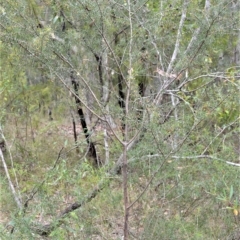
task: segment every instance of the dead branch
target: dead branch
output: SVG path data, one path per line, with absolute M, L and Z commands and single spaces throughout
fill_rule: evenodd
M 110 177 L 109 179 L 105 179 L 101 182 L 87 195 L 86 195 L 82 201 L 78 201 L 72 204 L 61 212 L 57 219 L 52 221 L 51 223 L 45 225 L 37 224 L 33 224 L 31 230 L 41 236 L 49 236 L 52 231 L 61 226 L 64 222 L 64 218 L 68 216 L 68 214 L 85 205 L 85 204 L 89 202 L 96 197 L 99 192 L 104 189 L 107 184 L 108 186 L 108 184 L 111 179 Z
M 13 184 L 11 178 L 9 174 L 8 168 L 1 148 L 0 149 L 0 157 L 2 161 L 5 172 L 8 182 L 9 186 L 14 197 L 14 199 L 19 209 L 22 209 L 22 204 L 20 200 L 20 198 L 17 193 Z
M 57 218 L 50 223 L 48 224 L 43 225 L 39 223 L 35 224 L 32 225 L 31 230 L 41 236 L 49 236 L 53 230 L 57 229 L 56 228 L 61 226 L 64 222 L 64 218 L 68 216 L 69 214 L 70 213 L 82 207 L 93 200 L 97 195 L 99 193 L 110 183 L 110 181 L 114 179 L 113 177 L 117 175 L 120 171 L 123 165 L 123 154 L 121 154 L 116 163 L 112 168 L 108 171 L 109 177 L 104 179 L 88 194 L 81 201 L 77 201 L 72 204 L 61 212 Z M 142 136 L 138 137 L 140 138 L 135 138 L 127 147 L 127 151 L 134 147 L 142 140 Z

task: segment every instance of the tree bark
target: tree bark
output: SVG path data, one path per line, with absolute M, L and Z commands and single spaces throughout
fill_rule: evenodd
M 89 157 L 93 159 L 93 165 L 96 167 L 100 166 L 100 163 L 94 143 L 91 141 L 90 136 L 85 117 L 81 104 L 81 102 L 79 98 L 79 92 L 78 94 L 79 89 L 79 85 L 74 76 L 72 71 L 71 76 L 71 81 L 75 94 L 75 102 L 77 106 L 77 112 L 80 119 L 81 124 L 84 134 L 85 137 L 89 147 L 88 153 Z

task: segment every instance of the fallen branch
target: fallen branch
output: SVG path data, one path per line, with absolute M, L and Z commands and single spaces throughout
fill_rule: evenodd
M 68 216 L 68 214 L 82 207 L 96 197 L 98 193 L 99 193 L 108 185 L 115 175 L 119 174 L 123 164 L 123 155 L 120 155 L 115 165 L 108 171 L 109 177 L 104 179 L 88 194 L 81 201 L 77 201 L 72 204 L 62 211 L 57 218 L 50 223 L 49 224 L 41 225 L 40 223 L 34 224 L 32 225 L 31 230 L 39 235 L 44 236 L 49 236 L 53 230 L 57 229 L 56 228 L 61 226 L 64 222 L 64 218 Z M 142 137 L 138 137 L 140 138 L 136 138 L 128 145 L 127 150 L 129 150 L 135 146 L 140 141 L 141 141 Z
M 87 195 L 86 195 L 82 201 L 78 201 L 72 204 L 61 212 L 57 219 L 52 221 L 50 224 L 43 225 L 39 224 L 35 224 L 33 225 L 31 230 L 36 233 L 42 236 L 49 236 L 53 230 L 57 229 L 56 228 L 61 226 L 64 222 L 64 218 L 68 216 L 68 214 L 83 206 L 87 203 L 89 202 L 96 197 L 99 192 L 104 189 L 107 184 L 109 183 L 111 178 L 107 178 L 109 179 L 105 179 L 101 182 Z
M 68 216 L 68 214 L 80 208 L 90 201 L 96 197 L 98 193 L 102 191 L 110 182 L 113 178 L 112 177 L 120 172 L 120 170 L 123 164 L 122 159 L 123 161 L 123 155 L 120 155 L 120 156 L 113 168 L 109 171 L 109 178 L 106 178 L 101 181 L 90 193 L 85 196 L 83 200 L 75 202 L 61 212 L 57 218 L 50 223 L 45 225 L 37 224 L 33 225 L 31 230 L 36 233 L 42 236 L 49 236 L 53 230 L 57 229 L 56 228 L 61 226 L 64 222 L 64 218 Z M 129 150 L 135 146 L 141 140 L 136 138 L 135 140 L 131 142 L 132 143 L 128 145 L 128 150 Z
M 28 197 L 23 206 L 24 206 L 23 212 L 25 213 L 28 206 L 29 201 L 31 201 L 36 194 L 46 181 L 48 179 L 49 175 L 38 185 L 39 186 L 34 187 Z M 58 154 L 58 156 L 51 170 L 49 171 L 53 171 L 56 167 L 59 160 L 61 156 L 62 151 L 64 148 L 62 147 Z

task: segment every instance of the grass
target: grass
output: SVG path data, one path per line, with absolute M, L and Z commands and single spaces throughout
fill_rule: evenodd
M 162 162 L 161 157 L 149 159 L 142 157 L 149 154 L 147 150 L 150 143 L 147 139 L 142 146 L 133 150 L 129 156 L 136 157 L 129 167 L 129 196 L 130 202 L 137 200 L 131 209 L 129 221 L 130 227 L 130 239 L 180 239 L 225 239 L 233 233 L 239 224 L 239 215 L 233 215 L 233 204 L 239 204 L 239 169 L 217 161 L 209 161 L 209 159 L 195 160 L 184 159 L 180 160 L 169 159 L 157 174 L 143 196 L 139 197 L 154 172 Z M 44 120 L 39 122 L 35 126 L 29 127 L 29 122 L 21 122 L 12 121 L 4 130 L 12 156 L 22 198 L 25 200 L 36 186 L 41 186 L 34 197 L 30 202 L 25 215 L 19 213 L 7 185 L 3 170 L 1 167 L 1 187 L 0 198 L 1 202 L 0 239 L 45 239 L 31 232 L 31 227 L 34 221 L 45 225 L 52 221 L 67 207 L 76 201 L 83 200 L 90 191 L 96 187 L 99 182 L 109 177 L 103 168 L 99 169 L 94 169 L 84 156 L 86 146 L 84 137 L 81 138 L 81 129 L 79 129 L 79 143 L 80 153 L 77 154 L 71 130 L 71 123 L 64 121 L 50 121 Z M 114 176 L 113 180 L 90 202 L 79 209 L 70 213 L 61 226 L 57 228 L 50 234 L 49 239 L 121 239 L 123 226 L 123 214 L 122 181 L 121 176 Z M 118 156 L 121 150 L 114 141 L 110 146 L 112 156 Z M 5 155 L 12 178 L 14 177 L 9 154 Z M 15 224 L 15 230 L 11 235 L 8 230 L 9 224 Z M 101 133 L 95 137 L 101 142 Z M 60 152 L 62 157 L 57 159 Z

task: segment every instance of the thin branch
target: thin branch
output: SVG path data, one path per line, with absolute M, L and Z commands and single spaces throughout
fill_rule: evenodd
M 61 212 L 57 218 L 50 223 L 48 224 L 42 225 L 38 223 L 39 224 L 33 224 L 31 230 L 36 233 L 42 236 L 49 236 L 53 230 L 60 226 L 64 223 L 63 219 L 69 215 L 69 213 L 70 213 L 82 207 L 89 202 L 95 198 L 99 192 L 100 192 L 107 186 L 108 186 L 109 182 L 115 178 L 113 178 L 119 171 L 119 169 L 121 169 L 123 165 L 123 156 L 121 155 L 114 166 L 108 171 L 108 178 L 103 179 L 91 192 L 84 197 L 82 201 L 79 201 L 75 202 Z M 137 144 L 137 140 L 131 143 L 133 144 L 128 145 L 127 150 L 129 150 Z
M 217 138 L 222 134 L 223 134 L 225 130 L 229 128 L 229 127 L 233 125 L 240 120 L 240 117 L 237 118 L 237 119 L 224 127 L 211 141 L 204 150 L 201 155 L 204 155 L 208 149 L 213 143 L 216 139 Z
M 201 29 L 199 28 L 201 27 L 197 28 L 194 32 L 192 37 L 188 45 L 186 51 L 185 49 L 184 55 L 186 55 L 191 49 L 195 41 L 196 41 Z
M 39 184 L 39 185 L 34 187 L 31 192 L 29 196 L 25 202 L 24 205 L 24 212 L 25 212 L 28 206 L 29 201 L 31 201 L 36 194 L 46 181 L 48 179 L 49 175 Z M 64 148 L 65 147 L 62 147 L 59 152 L 55 162 L 54 163 L 53 167 L 49 170 L 49 172 L 54 170 L 56 167 L 59 160 L 61 156 L 61 153 Z
M 101 106 L 100 101 L 99 103 L 98 99 L 91 88 L 90 87 L 86 80 L 85 79 L 74 67 L 63 54 L 60 54 L 55 51 L 52 52 L 60 59 L 69 65 L 74 72 L 75 72 L 77 76 L 81 78 L 81 79 L 84 83 L 85 85 L 88 89 L 95 100 L 99 106 Z
M 235 163 L 227 161 L 226 162 L 227 164 L 240 167 L 240 164 Z
M 64 222 L 63 223 L 64 218 L 68 216 L 68 214 L 83 206 L 87 203 L 89 202 L 96 197 L 99 192 L 105 188 L 105 187 L 111 179 L 109 178 L 110 179 L 105 179 L 98 184 L 89 194 L 85 196 L 83 200 L 79 202 L 76 202 L 72 204 L 63 211 L 60 214 L 57 219 L 48 224 L 45 225 L 35 224 L 32 226 L 32 231 L 42 236 L 49 236 L 54 229 L 61 226 Z
M 9 146 L 7 141 L 4 135 L 2 127 L 0 125 L 0 129 L 2 138 L 3 139 L 6 146 L 7 150 L 9 154 L 11 164 L 12 170 L 15 180 L 16 187 L 18 194 L 20 202 L 22 202 L 21 196 L 19 188 L 19 183 L 17 178 L 16 171 L 14 165 L 12 154 L 10 150 L 10 146 Z
M 66 83 L 58 73 L 54 71 L 54 73 L 63 84 L 69 91 L 74 96 L 79 99 L 84 106 L 85 107 L 93 114 L 99 119 L 104 122 L 106 122 L 114 135 L 118 141 L 122 144 L 123 144 L 123 142 L 118 136 L 113 128 L 112 129 L 111 122 L 110 124 L 108 120 L 107 122 L 107 118 L 105 115 L 100 103 L 99 102 L 96 96 L 93 92 L 89 85 L 88 85 L 86 81 L 75 69 L 72 65 L 63 55 L 59 55 L 58 53 L 54 52 L 57 56 L 71 67 L 73 71 L 77 73 L 77 76 L 80 76 L 81 78 L 84 82 L 87 87 L 91 92 L 92 96 L 93 96 L 105 117 L 102 117 L 96 113 L 93 109 L 89 108 L 87 104 L 78 96 L 76 94 Z
M 223 160 L 224 159 L 219 158 L 209 155 L 198 155 L 194 156 L 172 156 L 172 158 L 177 159 L 196 159 L 207 158 L 209 159 L 221 161 L 227 164 L 240 167 L 240 164 L 227 161 Z
M 18 195 L 15 189 L 10 176 L 6 162 L 4 158 L 3 153 L 0 147 L 0 157 L 2 161 L 5 172 L 8 182 L 10 188 L 13 195 L 15 201 L 17 205 L 20 210 L 22 209 L 22 204 Z
M 181 36 L 182 30 L 186 16 L 188 4 L 189 4 L 189 1 L 185 1 L 183 4 L 182 14 L 181 17 L 178 29 L 175 45 L 173 53 L 169 64 L 166 72 L 167 77 L 171 72 L 174 64 L 177 58 L 177 55 L 179 51 L 180 42 L 181 40 Z M 168 81 L 167 80 L 163 87 L 163 88 L 160 89 L 157 94 L 154 102 L 158 105 L 160 101 L 161 97 L 162 90 L 165 88 L 165 89 L 176 79 L 182 74 L 180 73 L 172 79 L 171 80 L 170 82 Z M 173 104 L 174 106 L 174 103 Z
M 116 55 L 114 51 L 110 45 L 109 41 L 106 38 L 101 29 L 99 29 L 99 28 L 94 20 L 89 13 L 88 11 L 87 14 L 91 21 L 93 21 L 94 25 L 96 28 L 98 32 L 104 41 L 107 47 L 110 51 L 116 64 L 119 71 L 120 75 L 122 75 L 124 81 L 127 82 L 127 81 L 123 74 L 122 69 Z M 122 34 L 120 33 L 125 32 L 123 31 L 129 27 L 128 25 L 127 27 L 120 31 L 118 34 Z M 85 5 L 80 1 L 78 0 L 79 4 L 81 4 L 83 6 Z
M 182 30 L 186 16 L 188 4 L 189 4 L 189 1 L 185 1 L 183 4 L 182 14 L 181 17 L 178 30 L 177 34 L 176 41 L 173 53 L 169 64 L 167 70 L 168 75 L 172 70 L 173 65 L 176 60 L 178 52 L 179 52 L 179 48 L 180 44 Z

